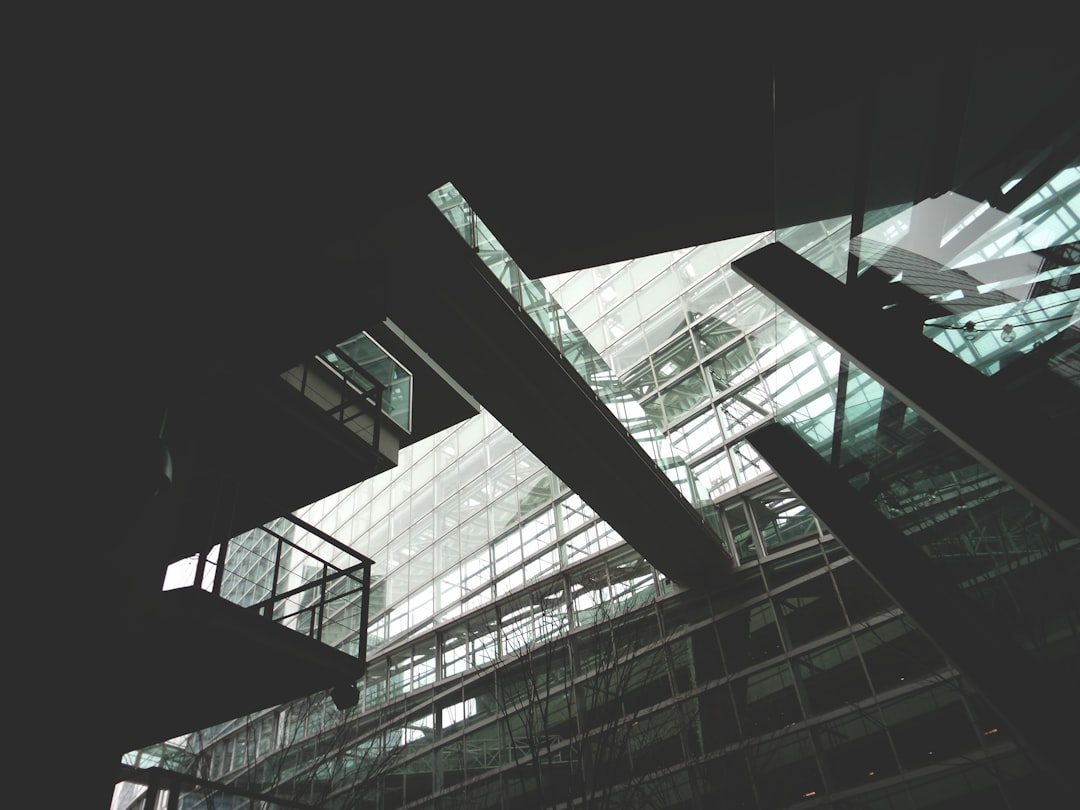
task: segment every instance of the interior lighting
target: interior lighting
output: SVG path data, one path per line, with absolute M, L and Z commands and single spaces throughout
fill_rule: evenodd
M 964 339 L 971 341 L 976 340 L 979 332 L 996 331 L 996 327 L 980 326 L 975 320 L 969 320 L 959 325 L 950 325 L 926 323 L 925 326 L 941 329 L 950 329 L 962 331 Z M 1016 326 L 1008 322 L 1001 329 L 1001 341 L 1008 343 L 1016 339 Z M 1072 318 L 1072 314 L 1027 321 L 1020 326 L 1034 326 Z

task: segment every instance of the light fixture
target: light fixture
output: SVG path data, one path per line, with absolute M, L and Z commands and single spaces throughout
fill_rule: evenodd
M 1013 342 L 1016 338 L 1016 333 L 1014 327 L 1010 324 L 1005 324 L 1001 333 L 1001 338 L 1002 342 L 1009 343 Z
M 973 320 L 969 320 L 962 327 L 964 340 L 973 341 L 977 338 L 976 325 Z

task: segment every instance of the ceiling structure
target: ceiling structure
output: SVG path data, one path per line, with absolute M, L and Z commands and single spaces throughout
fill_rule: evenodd
M 48 400 L 79 404 L 68 440 L 46 452 L 54 491 L 75 477 L 79 485 L 51 553 L 69 560 L 46 616 L 74 642 L 42 681 L 61 692 L 74 660 L 99 660 L 105 680 L 119 677 L 123 641 L 112 637 L 107 594 L 126 574 L 115 569 L 143 442 L 158 434 L 169 411 L 279 372 L 362 329 L 379 329 L 407 277 L 420 284 L 440 268 L 415 260 L 407 238 L 387 248 L 383 224 L 448 180 L 454 183 L 529 275 L 541 276 L 848 213 L 855 204 L 886 205 L 977 181 L 980 165 L 1024 139 L 1027 125 L 1060 117 L 1071 78 L 1063 56 L 1042 53 L 1035 71 L 1021 54 L 996 65 L 901 43 L 868 45 L 833 56 L 769 48 L 769 36 L 697 55 L 568 57 L 560 52 L 516 57 L 512 43 L 478 53 L 416 41 L 407 50 L 371 49 L 345 77 L 300 70 L 288 50 L 250 59 L 239 45 L 232 57 L 206 62 L 198 49 L 152 76 L 125 59 L 100 74 L 67 76 L 57 129 L 81 135 L 48 145 L 45 191 L 63 209 L 41 251 L 49 266 L 66 267 L 62 289 L 45 274 L 29 279 L 31 299 L 51 303 L 42 339 L 72 369 L 48 387 Z M 994 71 L 1017 114 L 992 123 L 964 119 L 963 97 L 974 69 Z M 417 383 L 417 436 L 462 419 L 472 406 L 454 397 L 425 399 Z

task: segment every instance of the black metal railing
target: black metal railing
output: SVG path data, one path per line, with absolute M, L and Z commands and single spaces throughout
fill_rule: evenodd
M 305 397 L 342 425 L 363 438 L 378 452 L 380 445 L 381 428 L 386 386 L 344 353 L 336 352 L 333 360 L 323 356 L 312 358 L 281 376 Z
M 236 537 L 199 555 L 195 561 L 194 584 L 226 600 L 240 605 L 268 619 L 364 660 L 366 652 L 372 560 L 350 548 L 323 531 L 293 515 L 286 515 L 273 522 Z

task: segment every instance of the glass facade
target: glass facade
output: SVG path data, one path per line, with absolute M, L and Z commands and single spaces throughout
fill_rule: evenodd
M 840 389 L 841 356 L 730 270 L 731 260 L 770 241 L 783 241 L 838 278 L 846 273 L 851 221 L 840 219 L 579 271 L 524 293 L 574 345 L 563 345 L 603 373 L 628 415 L 664 440 L 685 471 L 699 502 L 716 507 L 717 527 L 738 567 L 734 579 L 714 591 L 680 589 L 661 575 L 488 413 L 401 450 L 397 468 L 310 506 L 298 515 L 374 560 L 367 647 L 369 663 L 357 708 L 340 711 L 322 694 L 192 735 L 178 745 L 190 758 L 181 768 L 207 782 L 180 797 L 183 807 L 274 807 L 271 797 L 316 807 L 366 808 L 663 807 L 1031 807 L 1044 776 L 958 671 L 846 552 L 745 440 L 749 429 L 774 419 L 792 423 L 816 447 L 832 447 L 839 391 L 845 392 L 844 437 L 856 436 L 881 409 L 883 391 L 853 368 Z M 1025 555 L 1046 544 L 1046 526 L 1019 510 L 983 515 L 979 505 L 995 500 L 1000 487 L 980 473 L 949 470 L 947 480 L 894 478 L 880 494 L 882 507 L 931 530 L 921 537 L 940 557 L 984 542 L 970 531 L 946 532 L 946 525 L 1010 520 L 1019 528 L 1005 546 L 983 545 L 988 554 Z M 905 442 L 932 435 L 909 418 Z M 978 581 L 978 554 L 968 557 L 963 577 Z
M 876 275 L 899 290 L 894 320 L 882 319 L 884 329 L 904 329 L 908 309 L 926 318 L 910 332 L 914 341 L 926 340 L 991 379 L 1003 400 L 1016 395 L 1022 407 L 1012 410 L 1015 419 L 996 426 L 1003 435 L 1037 435 L 1074 447 L 1080 378 L 1077 348 L 1080 344 L 1080 172 L 1075 154 L 1066 153 L 1050 163 L 1029 163 L 986 201 L 949 193 L 871 217 L 876 223 L 853 237 L 851 286 L 867 289 Z M 844 357 L 842 374 L 831 370 L 825 381 L 837 394 L 837 404 L 816 412 L 794 411 L 776 414 L 825 459 L 903 535 L 979 612 L 1042 665 L 1080 677 L 1080 605 L 1071 582 L 1080 565 L 1080 538 L 1062 522 L 1036 506 L 1007 480 L 1008 470 L 996 469 L 952 441 L 924 415 L 907 405 L 868 368 Z M 1058 464 L 1066 481 L 1076 461 L 1054 445 L 1037 450 L 1037 464 Z
M 848 285 L 878 271 L 935 307 L 919 333 L 988 376 L 1007 375 L 1021 357 L 1036 353 L 1060 382 L 1076 388 L 1080 179 L 1073 161 L 1037 184 L 1018 175 L 1000 190 L 1008 206 L 943 194 L 919 204 L 809 224 L 529 282 L 450 187 L 431 198 L 511 292 L 697 506 L 708 508 L 737 568 L 732 579 L 714 590 L 681 589 L 649 564 L 488 413 L 402 449 L 398 467 L 303 509 L 298 516 L 374 560 L 364 679 L 359 706 L 341 712 L 322 694 L 195 734 L 164 749 L 129 754 L 130 765 L 162 761 L 203 781 L 180 796 L 180 807 L 274 807 L 273 799 L 326 808 L 733 807 L 1024 808 L 1041 806 L 1048 776 L 946 656 L 867 574 L 745 439 L 750 430 L 774 420 L 790 425 L 980 606 L 1019 644 L 1046 663 L 1075 671 L 1080 657 L 1080 611 L 1071 584 L 1080 548 L 1074 538 L 943 436 L 868 374 L 730 270 L 733 259 L 778 241 Z M 231 588 L 251 588 L 268 574 L 253 535 L 244 573 Z M 939 226 L 928 243 L 914 224 L 930 220 Z

